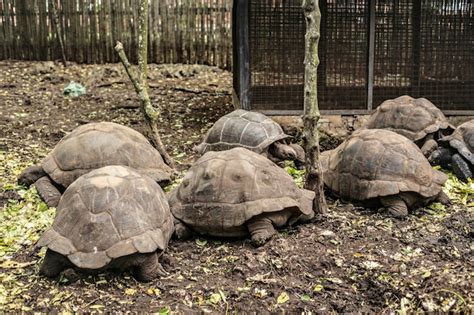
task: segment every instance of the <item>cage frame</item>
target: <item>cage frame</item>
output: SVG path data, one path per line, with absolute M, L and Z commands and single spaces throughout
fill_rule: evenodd
M 250 2 L 260 0 L 234 0 L 232 16 L 233 54 L 233 99 L 234 107 L 253 111 L 251 99 L 251 78 L 250 61 L 251 55 L 249 39 L 250 6 Z M 366 95 L 366 105 L 364 109 L 331 109 L 321 110 L 322 115 L 367 115 L 373 113 L 374 109 L 374 88 L 375 76 L 374 72 L 375 60 L 376 30 L 376 1 L 370 0 L 368 2 L 367 56 Z M 410 88 L 415 91 L 420 85 L 421 32 L 422 0 L 412 0 L 413 7 L 411 12 L 413 24 L 412 43 L 412 57 L 416 66 L 413 72 L 413 77 L 411 78 L 414 82 Z M 281 110 L 263 109 L 255 109 L 258 111 L 268 115 L 277 116 L 299 116 L 303 114 L 303 109 L 285 109 Z M 467 103 L 467 107 L 472 105 L 473 109 L 447 110 L 442 110 L 444 114 L 452 116 L 458 115 L 463 116 L 474 116 L 474 104 Z

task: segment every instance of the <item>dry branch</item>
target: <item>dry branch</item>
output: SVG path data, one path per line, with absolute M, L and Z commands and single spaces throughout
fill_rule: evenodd
M 121 42 L 116 43 L 115 50 L 118 54 L 128 76 L 133 85 L 141 103 L 141 108 L 144 113 L 145 118 L 152 132 L 152 139 L 156 148 L 160 153 L 167 164 L 174 169 L 175 165 L 174 161 L 167 152 L 161 140 L 157 124 L 160 113 L 157 109 L 155 109 L 151 103 L 146 86 L 146 79 L 143 85 L 139 80 L 142 76 L 138 78 L 134 73 L 131 65 L 128 60 Z
M 304 124 L 304 132 L 306 156 L 306 171 L 305 188 L 314 191 L 316 195 L 314 202 L 314 208 L 316 213 L 323 213 L 327 211 L 327 206 L 323 190 L 324 186 L 322 169 L 319 156 L 320 156 L 319 135 L 317 126 L 320 118 L 320 113 L 318 104 L 317 85 L 317 69 L 319 64 L 318 49 L 320 34 L 320 26 L 321 16 L 318 0 L 303 0 L 303 6 L 306 22 L 305 49 L 305 62 L 304 103 L 304 114 L 303 118 Z

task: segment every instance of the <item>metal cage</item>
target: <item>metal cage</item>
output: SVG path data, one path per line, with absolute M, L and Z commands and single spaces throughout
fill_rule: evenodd
M 427 97 L 447 114 L 474 115 L 474 3 L 469 0 L 320 0 L 321 18 L 320 63 L 318 70 L 318 92 L 321 110 L 327 114 L 362 114 L 369 113 L 384 100 L 406 94 L 416 97 Z M 301 0 L 235 0 L 233 9 L 234 85 L 235 102 L 238 107 L 276 115 L 302 114 L 303 106 L 304 58 L 304 44 L 305 24 Z

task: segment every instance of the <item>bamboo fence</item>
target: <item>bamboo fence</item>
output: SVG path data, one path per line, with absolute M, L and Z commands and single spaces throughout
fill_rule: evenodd
M 232 0 L 151 0 L 149 15 L 149 63 L 193 63 L 213 65 L 230 69 L 232 64 L 231 55 L 232 46 L 231 29 Z M 121 41 L 130 60 L 136 63 L 138 38 L 137 30 L 138 0 L 53 0 L 57 2 L 59 17 L 63 32 L 67 60 L 82 63 L 101 63 L 118 62 L 118 58 L 113 49 L 116 41 Z M 61 59 L 61 53 L 50 10 L 51 0 L 0 0 L 0 60 L 8 59 L 31 60 L 54 60 Z

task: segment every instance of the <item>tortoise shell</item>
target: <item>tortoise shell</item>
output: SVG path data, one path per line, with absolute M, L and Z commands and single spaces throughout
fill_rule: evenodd
M 414 192 L 426 198 L 430 198 L 439 194 L 448 177 L 443 173 L 433 169 L 418 147 L 405 137 L 388 130 L 376 129 L 363 129 L 356 132 L 334 150 L 323 152 L 322 157 L 322 162 L 324 173 L 324 182 L 330 189 L 343 198 L 361 201 L 384 196 L 395 195 L 404 192 Z
M 66 188 L 80 176 L 92 170 L 109 165 L 123 165 L 131 167 L 141 173 L 149 176 L 157 182 L 169 182 L 171 170 L 164 162 L 159 153 L 142 134 L 130 128 L 112 122 L 102 122 L 83 125 L 75 129 L 61 140 L 42 162 L 43 169 L 55 182 Z
M 263 213 L 274 213 L 282 211 L 290 211 L 294 214 L 289 218 L 290 223 L 295 221 L 302 215 L 310 216 L 313 214 L 312 203 L 314 192 L 298 188 L 291 177 L 282 169 L 263 156 L 243 148 L 236 148 L 226 151 L 206 153 L 193 165 L 183 179 L 182 183 L 170 194 L 169 202 L 173 215 L 196 231 L 216 236 L 247 236 L 248 231 L 244 224 L 253 217 Z
M 387 129 L 402 135 L 413 141 L 417 141 L 423 139 L 426 135 L 431 134 L 444 129 L 454 130 L 454 128 L 447 120 L 443 113 L 435 105 L 425 98 L 421 98 L 415 99 L 406 95 L 393 99 L 387 100 L 381 104 L 371 116 L 365 126 L 368 129 Z
M 97 269 L 104 267 L 113 259 L 136 253 L 148 253 L 165 249 L 174 229 L 172 216 L 164 193 L 159 185 L 149 177 L 141 175 L 131 168 L 122 166 L 108 166 L 90 172 L 82 176 L 67 188 L 58 205 L 57 214 L 51 229 L 44 233 L 38 242 L 38 246 L 44 246 L 67 257 L 73 264 L 80 268 Z
M 260 113 L 238 109 L 220 118 L 211 128 L 208 132 L 203 142 L 196 149 L 200 155 L 210 151 L 222 151 L 237 147 L 243 147 L 259 154 L 264 153 L 272 143 L 290 137 L 284 133 L 280 125 L 268 117 Z
M 464 123 L 457 127 L 455 131 L 451 135 L 444 137 L 440 139 L 440 143 L 445 146 L 449 146 L 456 150 L 468 161 L 474 166 L 474 120 L 469 121 Z

